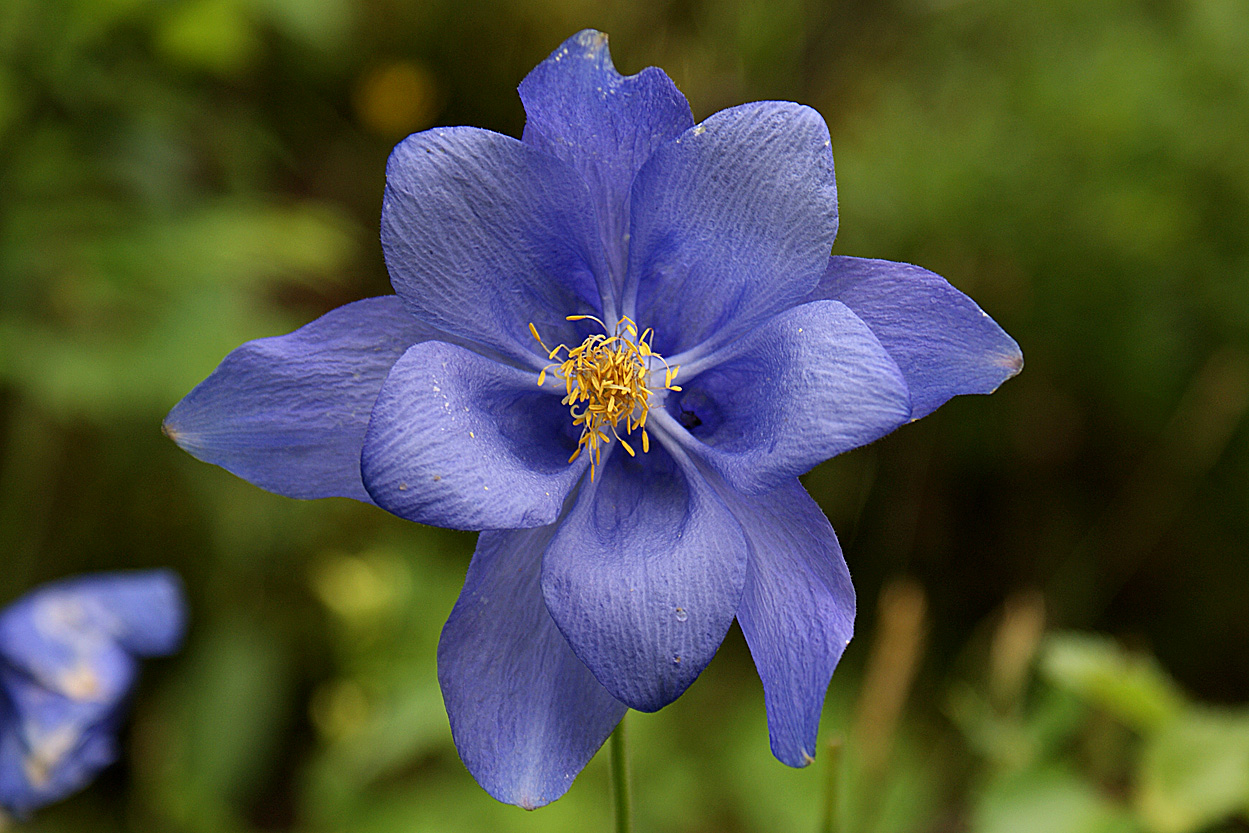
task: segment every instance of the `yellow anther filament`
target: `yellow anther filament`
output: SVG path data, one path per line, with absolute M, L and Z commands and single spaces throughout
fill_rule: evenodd
M 566 395 L 561 402 L 569 406 L 574 424 L 583 428 L 577 448 L 569 459 L 572 463 L 588 448 L 590 456 L 592 480 L 601 461 L 601 447 L 615 438 L 630 456 L 637 456 L 634 448 L 621 435 L 619 426 L 623 423 L 624 435 L 640 430 L 642 453 L 649 452 L 649 438 L 645 427 L 652 391 L 649 385 L 652 360 L 664 366 L 664 389 L 680 391 L 672 382 L 680 368 L 671 366 L 652 349 L 654 331 L 648 328 L 639 335 L 636 324 L 626 316 L 617 322 L 613 335 L 606 335 L 607 326 L 591 314 L 567 316 L 568 321 L 594 320 L 606 331 L 589 337 L 578 346 L 571 348 L 561 344 L 552 349 L 544 344 L 533 323 L 529 323 L 529 331 L 553 362 L 539 372 L 538 385 L 545 385 L 547 370 L 555 368 L 555 375 L 565 383 Z

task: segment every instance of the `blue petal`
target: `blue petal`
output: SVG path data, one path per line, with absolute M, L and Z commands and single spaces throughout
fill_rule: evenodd
M 371 502 L 360 479 L 360 454 L 368 418 L 381 385 L 394 362 L 412 344 L 434 336 L 434 332 L 414 319 L 395 295 L 362 300 L 334 310 L 288 335 L 251 341 L 231 352 L 214 372 L 173 408 L 165 420 L 164 431 L 194 457 L 220 466 L 269 491 L 295 498 L 341 496 Z
M 523 141 L 560 158 L 577 169 L 589 187 L 612 269 L 611 293 L 618 296 L 623 282 L 629 223 L 629 196 L 634 176 L 659 145 L 676 137 L 694 124 L 687 100 L 663 71 L 653 66 L 627 78 L 619 74 L 612 63 L 606 34 L 586 29 L 565 41 L 552 55 L 530 72 L 518 89 L 527 114 Z
M 74 746 L 56 743 L 58 736 L 76 741 L 88 728 L 109 720 L 132 688 L 138 672 L 138 660 L 110 642 L 96 648 L 72 665 L 66 664 L 59 677 L 33 676 L 24 668 L 14 665 L 0 666 L 0 683 L 13 708 L 20 735 L 29 749 L 47 745 L 59 750 L 55 761 L 68 760 Z M 53 739 L 50 744 L 41 743 L 41 739 Z
M 74 588 L 83 596 L 91 599 L 103 622 L 108 622 L 113 636 L 124 649 L 138 656 L 160 656 L 172 653 L 182 644 L 187 618 L 181 579 L 171 570 L 152 570 L 127 574 L 113 574 L 82 578 Z
M 683 453 L 680 466 L 665 449 L 654 444 L 649 453 L 631 459 L 618 451 L 605 461 L 596 481 L 584 481 L 574 506 L 557 530 L 543 559 L 542 588 L 548 610 L 576 654 L 615 698 L 640 711 L 655 711 L 677 698 L 709 662 L 733 621 L 745 581 L 746 549 L 740 526 Z
M 768 317 L 803 300 L 816 285 L 824 271 L 837 228 L 836 192 L 829 134 L 822 117 L 810 108 L 785 102 L 758 102 L 721 111 L 656 151 L 637 176 L 632 190 L 631 245 L 624 311 L 631 312 L 630 294 L 636 292 L 636 322 L 655 329 L 654 349 L 669 357 L 714 337 L 720 345 Z
M 957 394 L 990 393 L 1023 368 L 1023 356 L 1017 343 L 969 298 L 941 277 L 920 267 L 887 261 L 838 256 L 831 258 L 825 276 L 811 298 L 829 298 L 842 301 L 869 325 L 903 371 L 910 389 L 914 420 L 927 415 Z
M 805 766 L 814 758 L 817 730 L 825 694 L 833 672 L 852 635 L 855 615 L 855 592 L 836 536 L 824 514 L 795 479 L 762 496 L 749 497 L 724 493 L 725 498 L 744 531 L 750 546 L 747 579 L 737 617 L 764 686 L 771 750 L 780 761 L 791 766 Z
M 558 799 L 614 729 L 627 709 L 610 695 L 572 651 L 546 611 L 539 584 L 540 559 L 556 528 L 550 525 L 539 529 L 482 533 L 463 590 L 443 630 L 438 652 L 439 677 L 455 743 L 464 763 L 481 786 L 500 801 L 532 809 Z
M 406 519 L 440 526 L 472 530 L 526 528 L 547 525 L 556 519 L 565 498 L 589 460 L 567 463 L 575 447 L 568 410 L 551 391 L 537 388 L 537 375 L 492 360 L 455 345 L 432 341 L 413 346 L 393 367 L 378 396 L 364 441 L 362 471 L 365 485 L 378 505 Z
M 126 574 L 101 574 L 49 584 L 23 597 L 0 613 L 0 805 L 21 814 L 77 790 L 114 757 L 113 739 L 120 710 L 138 672 L 134 655 L 168 654 L 180 643 L 186 622 L 179 579 L 171 572 L 159 570 Z
M 0 671 L 0 806 L 21 818 L 41 806 L 61 799 L 83 787 L 102 769 L 116 759 L 115 739 L 119 712 L 114 703 L 102 713 L 42 688 L 29 679 L 7 668 Z
M 129 654 L 149 655 L 170 653 L 180 644 L 186 619 L 179 579 L 171 572 L 158 570 L 88 576 L 46 585 L 18 600 L 0 613 L 0 655 L 8 665 L 28 675 L 49 690 L 82 702 L 106 703 L 121 697 L 131 684 L 135 667 Z
M 828 458 L 881 437 L 908 420 L 910 413 L 907 387 L 899 369 L 865 323 L 839 301 L 816 301 L 787 310 L 732 345 L 683 370 L 678 377 L 684 391 L 667 399 L 665 411 L 652 411 L 657 430 L 664 430 L 710 464 L 736 488 L 751 494 L 774 488 Z M 696 423 L 689 433 L 678 425 Z
M 608 275 L 588 190 L 577 171 L 560 160 L 509 137 L 477 128 L 438 128 L 411 136 L 395 148 L 388 163 L 381 224 L 382 242 L 393 286 L 417 317 L 448 333 L 537 368 L 546 363 L 528 332 L 532 322 L 551 345 L 573 342 L 574 329 L 564 319 L 568 314 L 600 312 L 596 281 Z

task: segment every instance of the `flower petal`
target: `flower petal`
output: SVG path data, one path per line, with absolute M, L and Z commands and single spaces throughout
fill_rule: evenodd
M 528 75 L 518 89 L 527 114 L 523 141 L 560 158 L 577 169 L 589 187 L 612 269 L 614 294 L 619 294 L 623 282 L 629 223 L 629 196 L 634 176 L 659 145 L 672 139 L 694 125 L 690 107 L 671 79 L 655 66 L 629 77 L 621 76 L 612 63 L 606 34 L 587 29 L 571 37 Z
M 541 581 L 546 607 L 575 652 L 613 696 L 637 710 L 652 712 L 675 700 L 708 664 L 731 624 L 745 582 L 746 550 L 740 527 L 714 492 L 679 449 L 680 465 L 665 448 L 654 445 L 649 452 L 632 459 L 619 452 L 606 459 L 596 481 L 584 481 L 574 507 L 560 525 L 544 556 Z
M 632 190 L 631 243 L 625 312 L 630 313 L 630 293 L 636 292 L 637 323 L 655 329 L 655 349 L 668 357 L 715 337 L 714 346 L 728 341 L 756 323 L 802 300 L 816 285 L 824 271 L 837 228 L 836 192 L 829 134 L 822 117 L 812 108 L 784 102 L 758 102 L 721 111 L 657 150 L 637 175 Z
M 735 343 L 688 368 L 693 379 L 680 378 L 684 391 L 665 400 L 666 410 L 652 412 L 657 430 L 663 430 L 710 464 L 736 488 L 751 495 L 774 488 L 828 458 L 881 437 L 908 420 L 910 413 L 907 387 L 899 369 L 865 323 L 839 301 L 816 301 L 787 310 Z
M 22 819 L 41 806 L 57 801 L 85 786 L 98 772 L 116 759 L 117 703 L 109 702 L 106 708 L 76 701 L 47 690 L 21 674 L 3 667 L 0 671 L 0 807 Z
M 212 374 L 171 410 L 162 429 L 193 457 L 219 466 L 269 491 L 295 498 L 341 496 L 371 502 L 360 480 L 360 452 L 369 416 L 381 385 L 394 362 L 412 344 L 433 336 L 433 331 L 415 320 L 395 295 L 363 300 L 338 308 L 290 334 L 248 342 L 230 353 Z
M 171 653 L 181 641 L 185 612 L 178 578 L 168 571 L 153 571 L 88 576 L 43 586 L 0 612 L 0 806 L 20 815 L 58 799 L 86 784 L 99 769 L 112 761 L 119 710 L 133 684 L 138 669 L 134 655 Z
M 763 683 L 772 751 L 779 760 L 790 766 L 804 766 L 813 761 L 820 713 L 831 676 L 852 636 L 855 614 L 855 594 L 847 567 L 833 529 L 822 512 L 795 478 L 769 493 L 748 498 L 738 494 L 722 493 L 745 533 L 750 546 L 746 585 L 737 617 Z
M 442 632 L 438 653 L 439 680 L 459 755 L 478 783 L 498 800 L 530 809 L 547 804 L 562 796 L 626 712 L 626 706 L 610 696 L 585 665 L 577 659 L 547 612 L 539 584 L 541 557 L 555 531 L 554 525 L 530 530 L 485 532 L 481 535 L 460 596 Z
M 81 597 L 88 600 L 96 622 L 110 633 L 124 649 L 137 656 L 162 656 L 174 652 L 181 644 L 185 632 L 187 615 L 181 579 L 171 570 L 158 569 L 128 573 L 115 573 L 81 577 L 72 586 Z
M 588 461 L 567 462 L 576 445 L 567 408 L 554 395 L 537 387 L 536 376 L 451 344 L 432 340 L 411 347 L 394 366 L 379 393 L 364 441 L 362 471 L 365 486 L 379 506 L 407 519 L 440 526 L 471 530 L 528 528 L 550 524 Z
M 888 261 L 838 256 L 831 258 L 825 276 L 811 297 L 841 300 L 869 325 L 901 369 L 910 387 L 914 420 L 927 415 L 955 395 L 975 393 L 988 394 L 1023 368 L 1023 356 L 1017 343 L 970 299 L 940 276 L 916 266 Z
M 389 160 L 382 213 L 381 238 L 393 286 L 417 317 L 446 332 L 537 368 L 545 363 L 528 331 L 533 322 L 544 336 L 570 345 L 573 329 L 563 318 L 573 313 L 600 313 L 597 282 L 607 271 L 588 190 L 575 169 L 560 160 L 509 137 L 477 128 L 438 128 L 410 136 L 396 147 Z
M 0 614 L 0 655 L 8 666 L 22 672 L 43 687 L 75 701 L 101 704 L 106 710 L 129 689 L 135 668 L 130 655 L 168 654 L 180 644 L 186 619 L 179 578 L 167 570 L 152 571 L 92 575 L 46 585 L 16 601 Z

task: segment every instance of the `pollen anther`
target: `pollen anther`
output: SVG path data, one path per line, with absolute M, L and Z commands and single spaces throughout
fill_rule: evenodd
M 601 462 L 601 448 L 615 438 L 630 456 L 637 456 L 634 448 L 621 435 L 621 424 L 625 435 L 640 429 L 642 453 L 648 453 L 650 442 L 645 427 L 652 391 L 649 385 L 652 361 L 656 361 L 664 365 L 664 390 L 681 390 L 672 383 L 680 368 L 669 366 L 663 357 L 653 351 L 654 330 L 649 328 L 639 333 L 636 324 L 628 317 L 621 317 L 610 336 L 605 324 L 593 315 L 570 315 L 568 321 L 593 320 L 603 327 L 604 333 L 589 336 L 580 345 L 570 348 L 561 343 L 551 350 L 543 343 L 534 324 L 529 323 L 529 330 L 552 362 L 539 372 L 538 385 L 544 385 L 548 371 L 554 368 L 554 375 L 565 382 L 566 395 L 561 402 L 569 406 L 574 424 L 583 428 L 577 448 L 569 459 L 570 463 L 588 449 L 591 461 L 591 480 Z

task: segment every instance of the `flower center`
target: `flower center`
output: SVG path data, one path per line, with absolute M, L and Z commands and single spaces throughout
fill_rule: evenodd
M 681 391 L 673 382 L 680 368 L 670 367 L 663 357 L 651 351 L 655 331 L 648 329 L 639 334 L 635 323 L 628 317 L 621 318 L 609 336 L 605 324 L 593 315 L 567 315 L 567 321 L 593 320 L 603 327 L 604 333 L 590 336 L 573 349 L 561 343 L 553 349 L 546 347 L 533 324 L 529 324 L 529 331 L 546 352 L 552 363 L 540 371 L 538 385 L 544 385 L 548 369 L 555 368 L 554 375 L 565 382 L 566 394 L 561 403 L 569 406 L 574 424 L 583 428 L 577 448 L 569 459 L 570 464 L 586 449 L 591 456 L 591 480 L 600 461 L 601 447 L 615 437 L 630 456 L 636 456 L 634 449 L 621 435 L 621 424 L 626 435 L 640 429 L 642 452 L 649 452 L 649 439 L 645 426 L 650 404 L 651 363 L 660 362 L 664 368 L 663 390 Z

